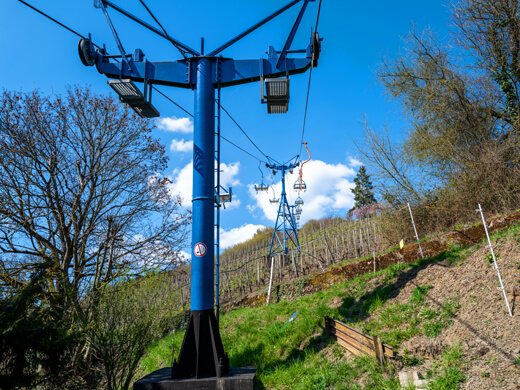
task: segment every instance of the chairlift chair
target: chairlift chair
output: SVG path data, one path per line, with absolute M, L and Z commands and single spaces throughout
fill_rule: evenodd
M 260 162 L 258 168 L 261 174 L 262 179 L 260 184 L 254 186 L 257 193 L 260 191 L 268 191 L 269 187 L 268 185 L 264 183 L 264 177 L 263 172 L 261 168 L 261 164 Z
M 301 191 L 305 192 L 307 188 L 306 183 L 302 180 L 304 179 L 299 178 L 294 184 L 293 189 L 294 187 L 294 190 L 299 192 Z
M 261 191 L 268 191 L 269 187 L 269 186 L 265 184 L 263 182 L 259 184 L 254 186 L 257 193 Z
M 308 154 L 308 159 L 302 162 L 300 166 L 299 173 L 299 177 L 292 188 L 299 193 L 301 191 L 305 192 L 307 188 L 306 184 L 303 180 L 303 168 L 304 164 L 305 164 L 311 160 L 311 155 L 308 146 L 307 142 L 303 142 L 303 146 L 304 146 Z M 302 199 L 302 203 L 303 205 L 303 201 Z
M 271 187 L 273 191 L 273 197 L 269 199 L 269 201 L 271 204 L 275 204 L 279 202 L 280 200 L 280 199 L 276 197 L 276 193 L 275 192 L 274 187 Z

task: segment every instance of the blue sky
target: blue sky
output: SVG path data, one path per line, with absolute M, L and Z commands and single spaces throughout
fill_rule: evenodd
M 376 72 L 385 58 L 391 60 L 405 51 L 404 39 L 412 27 L 419 31 L 429 28 L 442 41 L 449 41 L 450 11 L 448 1 L 430 0 L 416 1 L 408 0 L 355 2 L 339 0 L 323 0 L 319 32 L 324 39 L 319 68 L 314 68 L 305 138 L 309 144 L 314 160 L 304 168 L 304 178 L 310 189 L 303 197 L 305 201 L 302 221 L 329 215 L 344 215 L 353 204 L 349 190 L 360 159 L 355 145 L 363 142 L 363 122 L 365 117 L 376 130 L 387 125 L 393 138 L 398 141 L 405 137 L 408 126 L 399 104 L 387 95 L 377 79 Z M 0 5 L 0 45 L 3 55 L 0 67 L 2 89 L 28 91 L 36 88 L 45 93 L 63 93 L 67 85 L 88 85 L 97 93 L 112 94 L 105 77 L 92 68 L 83 67 L 77 55 L 77 37 L 14 0 L 1 0 Z M 146 2 L 171 35 L 192 47 L 199 48 L 201 35 L 205 37 L 206 50 L 214 48 L 288 2 L 288 0 L 154 1 Z M 266 154 L 280 161 L 293 157 L 299 149 L 308 74 L 292 77 L 290 111 L 285 115 L 267 115 L 265 105 L 260 104 L 259 83 L 228 88 L 222 91 L 223 104 Z M 223 246 L 248 237 L 260 226 L 272 226 L 276 210 L 268 201 L 268 195 L 256 196 L 250 187 L 261 179 L 257 161 L 223 141 L 222 148 L 225 182 L 233 186 L 236 202 L 222 214 Z M 168 173 L 176 184 L 173 190 L 188 198 L 190 193 L 190 124 L 184 113 L 156 94 L 153 101 L 163 117 L 155 133 L 167 147 L 170 158 Z M 101 11 L 93 7 L 93 1 L 33 0 L 29 2 L 83 34 L 92 33 L 95 43 L 106 43 L 109 52 L 117 52 L 115 43 Z M 263 56 L 269 44 L 281 49 L 297 12 L 296 7 L 223 53 L 227 56 L 242 59 L 256 59 Z M 170 44 L 112 11 L 111 15 L 127 52 L 140 47 L 151 61 L 178 59 L 178 53 Z M 293 47 L 306 47 L 318 3 L 311 3 Z M 229 120 L 223 119 L 222 135 L 255 154 L 255 149 Z M 192 112 L 194 94 L 188 90 L 161 88 L 172 98 Z M 153 24 L 138 0 L 113 0 Z M 273 179 L 265 169 L 265 180 L 279 191 L 279 175 Z M 296 176 L 289 178 L 288 185 L 292 185 Z M 297 196 L 291 191 L 291 200 Z

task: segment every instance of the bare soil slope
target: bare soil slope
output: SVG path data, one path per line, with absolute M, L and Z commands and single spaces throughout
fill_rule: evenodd
M 413 280 L 408 281 L 395 300 L 407 303 L 414 287 L 421 285 L 431 286 L 426 299 L 436 305 L 454 298 L 460 305 L 452 325 L 435 338 L 416 337 L 409 340 L 402 345 L 400 353 L 408 352 L 422 360 L 423 364 L 417 369 L 421 372 L 426 372 L 445 346 L 459 343 L 464 354 L 466 380 L 461 388 L 468 389 L 520 389 L 520 297 L 515 296 L 514 290 L 518 291 L 520 287 L 520 245 L 518 237 L 506 237 L 498 239 L 494 246 L 503 280 L 510 301 L 513 305 L 513 317 L 509 316 L 499 284 L 496 270 L 488 255 L 489 250 L 484 246 L 467 258 L 452 266 L 435 264 L 422 269 Z

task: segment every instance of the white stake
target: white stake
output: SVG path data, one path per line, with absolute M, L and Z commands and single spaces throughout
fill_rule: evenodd
M 274 264 L 274 256 L 271 256 L 271 261 L 270 276 L 268 289 L 266 305 L 269 305 L 271 291 L 272 285 L 273 276 Z
M 480 203 L 479 205 L 479 209 L 476 211 L 480 212 L 481 217 L 485 231 L 489 247 L 493 260 L 495 268 L 497 272 L 499 281 L 501 288 L 506 304 L 508 311 L 510 316 L 513 317 L 513 316 L 509 303 L 498 266 L 490 238 L 487 226 L 482 209 Z
M 424 258 L 419 236 L 418 235 L 412 212 L 411 208 L 409 203 L 407 203 L 411 219 L 415 234 L 415 237 L 418 243 L 420 254 L 421 258 Z

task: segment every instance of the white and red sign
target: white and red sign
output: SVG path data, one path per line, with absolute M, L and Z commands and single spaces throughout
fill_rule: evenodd
M 201 242 L 194 244 L 194 248 L 193 250 L 196 257 L 203 257 L 207 252 L 207 248 L 205 244 Z

